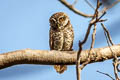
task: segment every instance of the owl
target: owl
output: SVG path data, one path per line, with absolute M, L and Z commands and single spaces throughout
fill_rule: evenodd
M 72 49 L 74 37 L 74 34 L 72 26 L 70 22 L 70 20 L 67 14 L 63 12 L 58 12 L 54 14 L 50 17 L 49 21 L 50 23 L 50 31 L 49 35 L 50 33 L 49 38 L 50 39 L 49 42 L 50 46 L 50 50 L 66 51 L 71 51 Z M 67 68 L 67 66 L 65 65 L 54 65 L 54 67 L 56 70 L 56 72 L 61 73 L 63 73 Z

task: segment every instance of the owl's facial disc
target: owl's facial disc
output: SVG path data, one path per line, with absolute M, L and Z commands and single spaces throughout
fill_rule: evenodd
M 57 21 L 58 21 L 57 24 L 59 29 L 64 29 L 64 28 L 67 24 L 69 20 L 64 16 L 60 16 Z
M 52 18 L 50 22 L 52 23 L 50 24 L 55 24 L 56 23 L 56 19 Z
M 57 28 L 56 23 L 56 19 L 55 18 L 51 18 L 50 20 L 50 24 L 53 29 L 56 30 Z
M 65 15 L 63 15 L 59 16 L 51 17 L 50 22 L 51 27 L 55 30 L 63 30 L 68 23 L 69 22 L 69 18 Z

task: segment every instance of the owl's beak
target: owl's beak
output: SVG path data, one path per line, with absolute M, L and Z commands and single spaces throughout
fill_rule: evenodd
M 60 24 L 57 24 L 57 28 L 60 29 L 61 29 Z
M 58 27 L 61 25 L 57 24 L 57 28 Z

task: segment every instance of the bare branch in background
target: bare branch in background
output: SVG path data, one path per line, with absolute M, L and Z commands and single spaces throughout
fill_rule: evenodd
M 91 14 L 86 14 L 75 8 L 74 6 L 78 1 L 79 0 L 75 0 L 73 4 L 69 4 L 66 0 L 59 0 L 61 3 L 74 12 L 79 15 L 85 17 L 92 18 L 94 16 Z M 113 3 L 111 4 L 113 5 L 106 6 L 100 11 L 98 15 L 101 16 L 101 14 L 105 13 L 106 11 L 114 6 L 118 3 L 120 2 L 120 0 L 118 0 Z M 94 9 L 96 9 L 86 0 L 85 0 L 88 5 Z
M 94 16 L 90 14 L 86 14 L 82 12 L 77 9 L 72 5 L 70 4 L 65 0 L 58 0 L 68 8 L 77 14 L 84 17 L 91 17 Z
M 100 24 L 102 25 L 104 32 L 105 32 L 107 37 L 108 37 L 109 41 L 112 45 L 114 45 L 110 36 L 109 32 L 106 28 L 103 23 Z
M 94 6 L 87 0 L 85 0 L 86 3 L 94 10 L 95 10 Z
M 88 56 L 88 60 L 87 58 L 86 62 L 82 63 L 83 64 L 79 67 L 81 71 L 93 58 L 93 54 L 94 55 L 92 52 L 92 50 L 94 47 L 95 40 L 96 30 L 96 24 L 94 24 L 94 27 L 92 36 L 92 40 L 90 49 L 88 53 L 89 53 Z M 92 58 L 91 59 L 91 57 L 92 57 Z
M 113 62 L 114 72 L 116 80 L 120 80 L 118 73 L 118 72 L 117 68 L 118 64 L 117 62 L 119 61 L 115 61 Z
M 94 24 L 94 27 L 92 37 L 92 41 L 91 45 L 90 50 L 94 48 L 95 41 L 96 31 L 96 24 Z
M 120 0 L 116 0 L 118 1 L 113 2 L 111 5 L 107 6 L 104 7 L 102 11 L 99 12 L 103 12 L 102 13 L 107 11 L 109 9 L 113 7 L 119 3 L 120 1 Z
M 117 55 L 115 54 L 111 48 L 110 44 L 111 42 L 112 47 L 114 45 L 110 36 L 109 32 L 103 24 L 101 22 L 102 28 L 103 26 L 105 36 L 107 41 L 107 43 L 114 57 L 113 62 L 114 72 L 116 80 L 120 80 L 119 76 L 118 75 L 118 67 L 119 63 L 118 65 L 119 61 L 117 58 Z
M 75 0 L 73 4 L 71 5 L 75 6 L 77 4 L 78 0 Z
M 79 49 L 77 54 L 76 69 L 77 80 L 81 80 L 80 77 L 82 69 L 89 63 L 90 63 L 91 59 L 95 60 L 93 58 L 93 57 L 95 58 L 93 54 L 91 53 L 93 50 L 95 40 L 96 28 L 97 23 L 99 22 L 103 22 L 107 20 L 106 19 L 104 20 L 100 19 L 106 14 L 106 11 L 114 6 L 118 3 L 120 2 L 120 0 L 118 0 L 113 3 L 111 4 L 113 5 L 105 6 L 104 7 L 102 10 L 103 11 L 100 11 L 98 10 L 102 4 L 99 0 L 97 0 L 97 5 L 95 9 L 93 6 L 88 2 L 90 1 L 85 0 L 88 5 L 95 10 L 94 15 L 89 15 L 82 12 L 76 9 L 74 6 L 77 2 L 79 0 L 74 0 L 76 1 L 72 4 L 70 4 L 66 1 L 68 0 L 59 0 L 59 1 L 72 11 L 77 14 L 81 16 L 91 18 L 91 20 L 88 26 L 88 28 L 84 38 L 83 41 L 79 41 Z M 111 52 L 114 57 L 114 62 L 113 67 L 114 65 L 114 71 L 116 78 L 116 80 L 120 79 L 119 78 L 117 72 L 118 69 L 119 71 L 118 66 L 118 60 L 116 55 L 114 51 L 113 53 L 113 48 L 112 50 L 110 45 L 111 43 L 113 47 L 113 43 L 111 38 L 109 32 L 102 23 L 101 23 L 102 27 L 103 27 L 104 31 L 107 41 L 109 48 Z M 85 44 L 88 38 L 90 32 L 93 25 L 94 25 L 94 30 L 92 36 L 92 41 L 90 49 L 88 53 L 87 60 L 84 62 L 83 63 L 81 62 L 82 58 L 82 52 L 81 54 L 82 50 L 83 44 Z M 107 2 L 107 0 L 106 1 L 104 0 L 104 2 Z M 108 59 L 106 58 L 104 57 L 104 59 Z M 97 57 L 96 60 L 98 59 Z M 81 63 L 81 67 L 80 65 Z
M 91 61 L 92 58 L 91 57 L 93 57 L 93 54 L 91 52 L 93 47 L 94 47 L 94 42 L 95 42 L 95 35 L 96 35 L 96 24 L 100 21 L 101 18 L 103 18 L 101 16 L 103 16 L 104 15 L 104 13 L 101 15 L 100 17 L 98 16 L 99 15 L 98 9 L 99 9 L 99 7 L 102 5 L 100 4 L 99 0 L 97 0 L 97 5 L 96 5 L 96 9 L 95 9 L 94 16 L 92 18 L 91 22 L 89 24 L 86 34 L 84 38 L 83 41 L 81 41 L 81 42 L 79 41 L 79 50 L 77 54 L 77 61 L 76 61 L 76 75 L 77 75 L 77 80 L 82 80 L 80 79 L 81 78 L 80 75 L 81 75 L 81 72 L 84 67 Z M 80 66 L 81 63 L 81 51 L 82 51 L 82 46 L 83 46 L 83 44 L 85 44 L 88 38 L 92 25 L 94 25 L 94 30 L 92 35 L 92 43 L 91 43 L 91 46 L 89 51 L 88 58 L 87 59 L 86 62 L 82 63 L 82 65 Z M 98 17 L 99 17 L 99 18 Z
M 109 77 L 113 80 L 115 80 L 113 77 L 106 73 L 105 73 L 98 71 L 97 72 L 105 75 Z

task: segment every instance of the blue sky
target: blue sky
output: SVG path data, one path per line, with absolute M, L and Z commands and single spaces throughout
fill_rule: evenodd
M 78 41 L 83 39 L 90 19 L 87 19 L 78 15 L 74 13 L 64 6 L 57 0 L 0 0 L 0 37 L 1 35 L 0 44 L 0 53 L 1 53 L 23 49 L 29 48 L 34 49 L 45 50 L 49 50 L 49 27 L 50 29 L 49 23 L 49 19 L 52 14 L 58 12 L 66 12 L 69 16 L 71 20 L 71 23 L 73 26 L 75 34 L 74 47 L 73 45 L 74 50 L 78 50 Z M 57 74 L 53 68 L 53 66 L 41 65 L 30 65 L 24 64 L 26 65 L 18 65 L 1 70 L 0 71 L 0 79 L 3 80 L 54 80 L 65 80 L 67 79 L 72 80 L 76 80 L 76 75 L 75 66 L 68 66 L 68 70 L 62 74 Z M 114 77 L 113 71 L 112 62 L 110 59 L 109 61 L 101 62 L 87 65 L 83 70 L 82 73 L 82 80 L 110 80 L 110 78 L 96 72 L 98 70 L 108 73 Z M 120 22 L 120 17 L 119 13 L 120 9 L 120 4 L 117 4 L 116 6 L 109 10 L 105 16 L 104 15 L 103 19 L 107 19 L 109 20 L 104 23 L 108 30 L 109 30 L 112 37 L 113 42 L 116 44 L 120 43 L 119 37 L 120 31 L 119 33 L 120 27 L 119 28 Z M 97 31 L 95 44 L 95 48 L 97 48 L 107 46 L 106 39 L 105 41 L 104 33 L 99 23 L 97 26 Z M 85 0 L 82 0 L 78 2 L 75 7 L 84 12 L 88 14 L 92 14 L 93 10 L 83 1 Z M 86 44 L 84 45 L 84 49 L 89 49 L 91 41 L 91 33 Z M 69 2 L 71 3 L 74 1 L 70 0 Z

